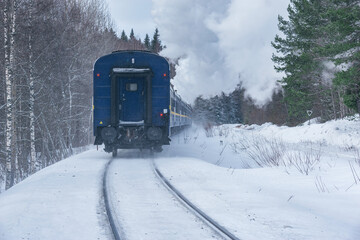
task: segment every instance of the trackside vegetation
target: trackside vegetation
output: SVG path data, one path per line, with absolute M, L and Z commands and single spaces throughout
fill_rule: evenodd
M 212 124 L 237 123 L 253 123 L 260 124 L 266 122 L 272 122 L 278 124 L 296 125 L 303 122 L 309 118 L 308 113 L 312 113 L 311 118 L 319 117 L 323 121 L 342 118 L 360 111 L 360 0 L 291 0 L 287 10 L 287 16 L 278 16 L 278 24 L 279 34 L 274 37 L 272 44 L 274 51 L 272 58 L 275 69 L 283 74 L 283 78 L 278 80 L 279 87 L 273 94 L 272 101 L 263 106 L 257 106 L 251 98 L 246 96 L 245 89 L 239 84 L 238 88 L 228 94 L 221 93 L 210 98 L 200 96 L 196 99 L 194 109 L 195 119 Z
M 118 38 L 104 0 L 93 1 L 81 0 L 5 0 L 0 2 L 0 182 L 0 191 L 11 186 L 42 168 L 71 155 L 79 148 L 93 143 L 91 128 L 92 120 L 92 71 L 95 60 L 101 56 L 116 50 L 149 50 L 160 51 L 162 47 L 157 29 L 152 40 L 147 34 L 147 41 L 143 42 L 132 29 L 129 38 L 125 32 Z

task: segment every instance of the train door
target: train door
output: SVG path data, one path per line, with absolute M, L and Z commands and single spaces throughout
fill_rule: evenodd
M 145 82 L 145 78 L 133 78 L 128 77 L 124 78 L 121 78 L 119 82 L 119 88 L 120 86 L 119 93 L 119 108 L 120 112 L 119 116 L 120 124 L 132 123 L 136 123 L 140 124 L 144 123 L 145 111 L 145 88 L 144 86 Z

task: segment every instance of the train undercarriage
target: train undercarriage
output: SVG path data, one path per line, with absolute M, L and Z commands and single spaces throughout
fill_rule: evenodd
M 162 145 L 170 145 L 170 139 L 165 128 L 163 127 L 158 127 L 150 126 L 152 127 L 136 126 L 121 126 L 117 127 L 108 127 L 98 128 L 99 134 L 97 134 L 94 145 L 100 145 L 104 143 L 105 146 L 104 151 L 111 153 L 115 156 L 117 155 L 117 149 L 149 149 L 155 152 L 162 152 Z

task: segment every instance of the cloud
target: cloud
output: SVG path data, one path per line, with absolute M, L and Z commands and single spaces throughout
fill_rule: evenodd
M 152 7 L 151 1 L 145 0 L 105 0 L 109 5 L 109 10 L 113 18 L 116 23 L 116 29 L 119 36 L 124 29 L 128 37 L 132 28 L 135 34 L 135 37 L 139 38 L 144 39 L 147 33 L 151 37 L 155 30 L 155 25 L 152 19 L 151 11 Z
M 165 0 L 153 0 L 153 8 L 152 15 L 160 31 L 161 38 L 167 47 L 161 54 L 173 58 L 181 57 L 174 82 L 180 94 L 189 101 L 193 101 L 199 94 L 207 96 L 218 94 L 222 91 L 231 92 L 241 80 L 247 94 L 256 100 L 258 104 L 263 104 L 270 99 L 277 80 L 282 77 L 274 71 L 271 56 L 274 51 L 270 44 L 277 32 L 277 15 L 286 16 L 286 10 L 289 0 L 279 0 L 275 1 L 265 0 L 248 1 L 242 0 L 175 0 L 171 1 Z

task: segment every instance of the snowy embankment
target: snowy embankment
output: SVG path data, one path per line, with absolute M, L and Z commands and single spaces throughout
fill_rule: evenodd
M 242 239 L 360 239 L 360 123 L 358 115 L 355 119 L 332 121 L 322 124 L 314 123 L 297 127 L 279 127 L 271 124 L 244 126 L 246 125 L 226 125 L 215 127 L 207 132 L 199 128 L 181 134 L 174 139 L 171 147 L 161 154 L 164 158 L 156 159 L 160 169 L 171 182 L 206 212 L 231 230 Z
M 108 239 L 108 231 L 106 215 L 104 213 L 102 196 L 101 179 L 104 168 L 110 157 L 104 158 L 104 153 L 91 150 L 66 159 L 44 169 L 27 178 L 7 191 L 0 194 L 0 240 L 33 239 L 39 240 L 42 239 Z
M 171 145 L 166 147 L 163 153 L 156 154 L 156 162 L 159 168 L 175 187 L 182 191 L 185 196 L 218 222 L 241 239 L 326 239 L 356 240 L 360 238 L 360 120 L 357 116 L 355 119 L 332 121 L 322 124 L 314 123 L 292 128 L 275 126 L 271 124 L 244 126 L 246 125 L 223 125 L 207 131 L 200 127 L 194 127 L 172 138 Z M 102 151 L 91 150 L 62 161 L 44 169 L 28 178 L 7 191 L 0 194 L 0 239 L 111 239 L 108 224 L 104 213 L 101 189 L 101 175 L 110 156 Z M 140 215 L 131 215 L 137 208 L 136 202 L 129 201 L 126 208 L 135 224 L 137 217 L 144 222 L 148 219 L 146 214 Z M 148 234 L 154 222 L 142 223 L 139 239 L 150 239 Z M 134 175 L 141 170 L 136 164 L 132 164 L 134 176 L 139 184 L 148 181 L 149 175 Z M 119 161 L 124 160 L 132 161 L 131 151 L 119 151 Z M 181 239 L 182 232 L 175 232 L 176 236 L 162 236 L 162 239 Z M 154 195 L 154 189 L 143 188 L 146 196 Z M 113 172 L 121 172 L 123 169 L 114 164 Z M 165 191 L 159 183 L 159 191 Z M 169 223 L 166 218 L 161 223 Z M 132 151 L 137 157 L 139 152 Z M 163 235 L 171 234 L 165 231 Z

